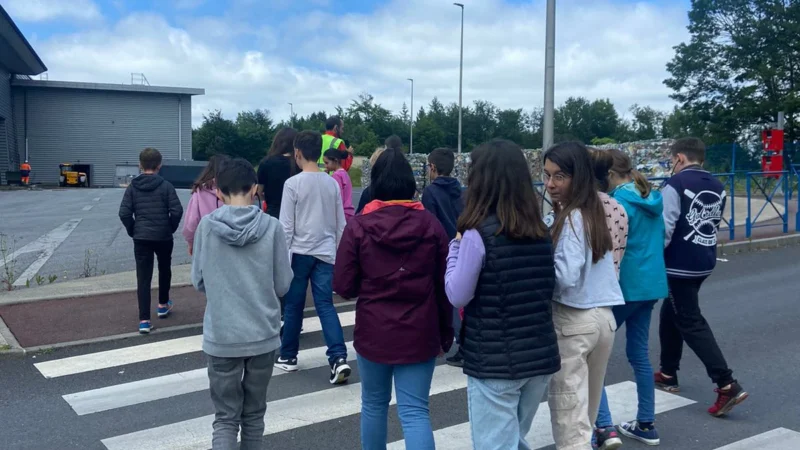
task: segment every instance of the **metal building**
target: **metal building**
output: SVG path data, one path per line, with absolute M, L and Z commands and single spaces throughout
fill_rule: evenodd
M 27 159 L 32 167 L 31 183 L 57 184 L 59 176 L 59 163 L 70 162 L 88 173 L 91 186 L 117 186 L 138 172 L 138 154 L 144 147 L 156 147 L 167 160 L 191 160 L 191 96 L 205 94 L 203 89 L 150 86 L 146 84 L 107 84 L 36 80 L 29 78 L 45 72 L 47 68 L 8 15 L 0 5 L 0 178 L 6 183 L 6 172 L 19 170 L 19 163 Z

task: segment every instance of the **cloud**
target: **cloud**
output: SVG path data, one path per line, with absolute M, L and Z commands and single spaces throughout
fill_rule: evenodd
M 291 16 L 278 25 L 263 21 L 244 22 L 223 16 L 188 19 L 176 24 L 157 14 L 134 13 L 107 27 L 66 35 L 54 35 L 37 44 L 37 50 L 50 69 L 50 79 L 124 83 L 132 72 L 144 72 L 152 85 L 204 87 L 207 94 L 193 99 L 193 123 L 198 126 L 205 112 L 219 108 L 230 118 L 239 111 L 259 108 L 270 109 L 276 119 L 288 119 L 288 101 L 299 115 L 346 105 L 362 91 L 370 92 L 383 106 L 395 110 L 410 99 L 407 78 L 415 78 L 415 105 L 427 105 L 435 95 L 444 103 L 457 102 L 460 26 L 460 11 L 448 3 L 436 4 L 423 0 L 395 0 L 366 15 L 308 9 L 303 15 Z M 610 98 L 621 113 L 634 103 L 668 110 L 673 104 L 662 81 L 668 76 L 664 66 L 673 56 L 672 47 L 687 38 L 685 6 L 656 3 L 616 3 L 609 1 L 576 0 L 557 10 L 556 103 L 563 102 L 567 97 Z M 542 106 L 544 55 L 544 1 L 515 6 L 499 0 L 488 0 L 466 8 L 464 40 L 464 105 L 479 99 L 491 101 L 500 107 L 530 109 Z
M 83 21 L 94 21 L 103 17 L 98 6 L 92 0 L 72 0 L 68 1 L 58 0 L 7 0 L 3 2 L 5 8 L 13 20 L 25 22 L 44 22 L 62 19 L 69 19 Z

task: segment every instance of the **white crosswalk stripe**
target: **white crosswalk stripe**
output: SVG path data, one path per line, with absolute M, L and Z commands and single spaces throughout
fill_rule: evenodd
M 46 378 L 52 378 L 138 363 L 173 356 L 201 351 L 202 341 L 202 336 L 198 335 L 118 349 L 38 363 L 34 365 Z M 315 316 L 304 319 L 303 326 L 303 334 L 317 332 L 322 330 L 319 318 Z M 355 311 L 338 313 L 342 327 L 355 325 Z
M 62 397 L 77 416 L 89 416 L 85 420 L 96 420 L 105 416 L 138 417 L 131 408 L 148 408 L 151 403 L 169 399 L 169 405 L 189 406 L 192 412 L 172 421 L 154 422 L 145 419 L 130 426 L 114 426 L 96 437 L 107 450 L 146 449 L 151 450 L 210 449 L 214 416 L 208 398 L 198 405 L 198 398 L 185 395 L 209 390 L 206 368 L 197 368 L 201 360 L 181 356 L 200 351 L 201 335 L 182 338 L 42 362 L 35 365 L 46 378 L 70 377 L 59 382 L 64 391 Z M 288 441 L 284 443 L 286 448 L 308 448 L 315 431 L 310 427 L 325 427 L 349 417 L 349 427 L 356 423 L 361 410 L 361 385 L 355 374 L 349 384 L 334 387 L 319 379 L 328 364 L 325 346 L 302 349 L 298 355 L 300 372 L 289 375 L 276 368 L 270 386 L 270 400 L 264 422 L 266 440 L 283 438 L 285 432 L 301 439 L 295 443 Z M 800 432 L 784 428 L 778 428 L 714 449 L 719 450 L 741 450 L 755 448 L 762 450 L 800 449 Z M 630 380 L 606 386 L 614 423 L 636 419 L 637 406 L 636 384 Z M 439 364 L 435 369 L 430 392 L 432 399 L 445 394 L 466 391 L 467 379 L 461 369 Z M 460 450 L 473 448 L 469 424 L 464 422 L 434 430 L 437 450 Z M 539 406 L 533 425 L 526 439 L 534 450 L 553 445 L 548 404 L 544 401 Z M 92 388 L 91 383 L 104 373 L 96 375 L 91 372 L 107 368 L 133 366 L 141 364 L 131 381 Z M 168 375 L 147 377 L 146 368 L 156 359 L 173 358 L 177 361 L 188 361 L 194 366 Z M 655 398 L 656 415 L 696 404 L 694 400 L 678 395 L 657 391 Z M 318 317 L 304 319 L 304 333 L 318 333 L 321 329 Z M 346 448 L 358 448 L 359 432 L 356 427 L 348 433 Z M 354 326 L 355 315 L 353 311 L 338 313 L 343 327 Z M 388 443 L 389 450 L 405 449 L 404 440 Z M 357 357 L 352 342 L 347 342 L 348 357 L 351 362 Z M 434 406 L 431 415 L 452 414 L 452 411 L 438 411 Z M 465 402 L 458 416 L 465 418 L 467 406 Z M 78 388 L 69 389 L 71 384 Z

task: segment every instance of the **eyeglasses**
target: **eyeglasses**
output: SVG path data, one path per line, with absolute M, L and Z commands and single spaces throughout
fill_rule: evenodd
M 553 183 L 557 185 L 561 185 L 570 179 L 571 177 L 561 172 L 559 172 L 552 176 L 544 172 L 542 176 L 542 181 L 546 184 L 552 179 Z

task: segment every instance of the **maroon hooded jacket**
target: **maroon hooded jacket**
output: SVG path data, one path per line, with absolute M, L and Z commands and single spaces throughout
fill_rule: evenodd
M 442 351 L 448 351 L 453 342 L 452 309 L 444 291 L 444 279 L 449 240 L 441 224 L 417 202 L 386 202 L 374 201 L 365 208 L 363 215 L 353 217 L 346 226 L 337 252 L 333 285 L 335 293 L 345 298 L 357 298 L 354 346 L 358 354 L 373 362 L 385 364 L 407 364 L 423 362 L 436 357 Z

